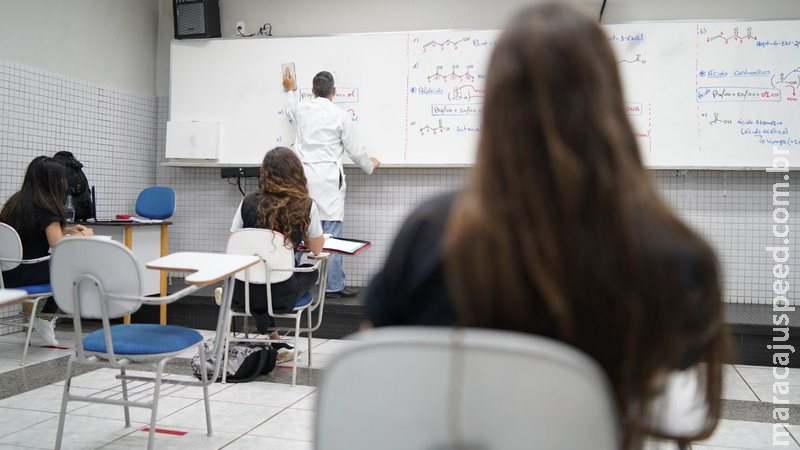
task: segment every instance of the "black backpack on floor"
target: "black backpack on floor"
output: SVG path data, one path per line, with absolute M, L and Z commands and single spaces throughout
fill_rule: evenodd
M 220 373 L 216 381 L 222 381 L 222 370 L 227 370 L 226 382 L 239 383 L 251 381 L 260 375 L 270 373 L 275 367 L 277 359 L 277 350 L 270 345 L 261 345 L 235 342 L 229 346 L 227 368 L 221 368 Z M 212 352 L 215 340 L 211 339 L 204 342 L 204 349 L 207 360 L 202 366 L 199 353 L 192 358 L 191 365 L 195 377 L 202 380 L 202 374 L 201 370 L 205 370 L 209 378 L 213 373 L 214 360 Z
M 94 217 L 93 204 L 90 190 L 88 185 L 88 181 L 82 169 L 83 165 L 77 160 L 71 152 L 67 151 L 60 151 L 55 154 L 53 158 L 67 168 L 68 194 L 72 196 L 75 213 L 75 221 L 81 221 Z

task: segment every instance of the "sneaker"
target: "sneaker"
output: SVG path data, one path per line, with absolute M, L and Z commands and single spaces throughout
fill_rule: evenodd
M 278 351 L 276 359 L 276 363 L 286 363 L 290 362 L 294 360 L 294 350 L 290 350 L 283 348 L 277 350 Z M 297 356 L 300 357 L 303 352 L 302 350 L 297 350 Z
M 346 287 L 340 291 L 326 291 L 326 298 L 336 298 L 355 297 L 360 294 L 360 289 L 351 287 Z
M 47 321 L 43 319 L 36 317 L 33 322 L 33 328 L 48 345 L 53 346 L 58 346 L 58 342 L 55 335 L 55 318 L 51 321 Z
M 222 293 L 223 291 L 222 287 L 216 287 L 214 291 L 214 297 L 216 305 L 220 306 L 222 302 Z

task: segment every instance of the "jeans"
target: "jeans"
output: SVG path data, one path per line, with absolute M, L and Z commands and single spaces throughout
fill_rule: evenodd
M 342 254 L 332 253 L 328 260 L 327 267 L 326 292 L 337 292 L 343 290 L 345 286 L 345 274 L 342 266 L 343 262 L 343 258 Z M 343 221 L 328 221 L 322 220 L 323 233 L 330 234 L 334 237 L 342 237 Z

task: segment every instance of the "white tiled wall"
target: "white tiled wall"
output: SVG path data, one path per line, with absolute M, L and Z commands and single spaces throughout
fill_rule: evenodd
M 223 251 L 231 219 L 240 198 L 237 188 L 219 177 L 219 169 L 166 167 L 161 165 L 164 154 L 168 99 L 147 97 L 70 78 L 28 66 L 0 60 L 0 204 L 19 188 L 25 168 L 32 158 L 41 154 L 51 155 L 60 150 L 71 150 L 84 165 L 88 180 L 98 188 L 98 215 L 103 218 L 132 211 L 136 196 L 142 188 L 155 184 L 172 185 L 178 193 L 178 203 L 170 236 L 170 250 Z M 763 248 L 780 243 L 771 238 L 772 183 L 779 181 L 778 176 L 759 171 L 653 171 L 654 178 L 661 191 L 678 213 L 710 240 L 720 255 L 726 279 L 726 301 L 743 303 L 767 303 L 771 298 L 772 277 L 770 256 Z M 434 194 L 460 188 L 469 170 L 455 169 L 381 169 L 370 177 L 355 169 L 347 169 L 348 193 L 344 235 L 371 240 L 374 248 L 358 256 L 344 259 L 350 285 L 363 286 L 380 266 L 403 219 L 414 206 Z M 800 215 L 800 182 L 792 185 L 790 211 Z M 792 259 L 800 255 L 800 233 L 795 225 L 790 235 Z M 793 287 L 799 284 L 798 270 L 789 275 Z M 247 192 L 255 188 L 255 179 L 249 179 L 244 187 Z
M 771 237 L 772 183 L 780 181 L 778 175 L 757 171 L 689 171 L 655 170 L 651 172 L 662 194 L 681 216 L 711 242 L 721 259 L 726 284 L 725 299 L 730 303 L 767 303 L 771 301 L 772 279 L 771 256 L 763 250 L 767 246 L 781 244 Z M 345 236 L 370 240 L 374 248 L 357 256 L 345 258 L 345 269 L 350 285 L 363 286 L 379 268 L 404 217 L 420 202 L 435 194 L 458 189 L 463 185 L 468 169 L 381 169 L 369 176 L 356 169 L 346 169 L 348 187 L 344 231 Z M 236 187 L 221 179 L 218 169 L 170 168 L 158 166 L 158 183 L 170 184 L 178 191 L 179 201 L 176 225 L 170 237 L 171 250 L 199 249 L 223 252 L 230 222 L 241 197 Z M 165 125 L 168 115 L 168 98 L 158 98 L 158 149 L 162 158 L 165 143 Z M 800 214 L 800 181 L 792 185 L 790 211 Z M 800 234 L 796 225 L 790 234 L 792 255 L 800 255 Z M 800 283 L 799 270 L 790 272 L 792 287 Z M 246 193 L 254 188 L 256 181 L 249 178 Z
M 84 165 L 84 171 L 91 185 L 95 185 L 97 190 L 98 218 L 109 218 L 118 213 L 132 213 L 136 197 L 142 189 L 155 183 L 156 145 L 156 100 L 152 97 L 138 95 L 72 78 L 16 63 L 0 60 L 0 206 L 16 191 L 20 188 L 26 167 L 33 158 L 40 155 L 51 156 L 61 150 L 71 151 Z M 0 310 L 0 314 L 11 314 L 13 309 Z M 6 331 L 0 326 L 0 334 Z

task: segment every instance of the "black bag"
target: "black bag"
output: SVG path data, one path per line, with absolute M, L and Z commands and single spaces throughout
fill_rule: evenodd
M 239 383 L 251 381 L 260 375 L 270 373 L 275 367 L 277 359 L 277 350 L 269 345 L 263 345 L 240 343 L 234 343 L 229 346 L 227 368 L 221 368 L 220 373 L 215 381 L 222 381 L 222 370 L 227 370 L 226 382 Z M 204 341 L 204 350 L 207 358 L 204 367 L 208 378 L 213 374 L 214 360 L 212 354 L 214 339 Z M 199 351 L 192 359 L 191 364 L 195 377 L 202 379 Z
M 75 220 L 78 221 L 89 219 L 94 217 L 93 204 L 90 190 L 88 185 L 88 181 L 82 170 L 83 166 L 74 156 L 70 151 L 60 151 L 55 154 L 53 158 L 67 168 L 68 194 L 72 196 L 75 213 Z

